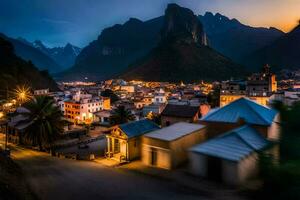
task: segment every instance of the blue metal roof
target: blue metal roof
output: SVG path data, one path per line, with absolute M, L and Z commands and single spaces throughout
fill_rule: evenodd
M 195 146 L 190 149 L 190 151 L 206 155 L 217 157 L 228 160 L 233 161 L 238 161 L 249 155 L 254 152 L 261 150 L 271 143 L 267 140 L 259 133 L 253 128 L 248 125 L 246 125 L 230 131 L 220 136 L 210 140 L 206 142 Z
M 245 120 L 248 124 L 264 125 L 268 126 L 271 125 L 277 113 L 278 112 L 274 110 L 258 104 L 255 102 L 246 98 L 241 98 L 225 106 L 213 111 L 209 113 L 201 119 L 202 121 L 213 122 L 221 122 L 234 123 L 238 122 L 239 118 Z
M 153 131 L 159 129 L 160 127 L 153 122 L 149 120 L 145 119 L 146 120 L 142 120 L 131 122 L 124 124 L 119 125 L 119 127 L 127 136 L 129 138 L 140 136 L 151 131 Z

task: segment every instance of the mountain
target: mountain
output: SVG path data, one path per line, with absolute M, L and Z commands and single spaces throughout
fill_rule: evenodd
M 51 58 L 57 63 L 61 66 L 62 66 L 62 70 L 69 68 L 74 65 L 76 57 L 78 56 L 81 50 L 80 48 L 68 43 L 63 47 L 58 47 L 50 48 L 45 46 L 40 40 L 37 40 L 32 43 L 32 44 L 35 48 L 40 50 L 42 52 L 47 55 Z
M 206 33 L 209 39 L 209 45 L 214 49 L 226 56 L 232 59 L 236 62 L 241 62 L 245 56 L 265 46 L 270 44 L 280 37 L 284 35 L 283 32 L 275 28 L 260 28 L 252 27 L 245 25 L 241 23 L 235 19 L 231 19 L 218 13 L 214 15 L 209 12 L 202 16 L 198 16 L 204 27 Z
M 110 78 L 118 73 L 128 67 L 128 65 L 135 61 L 139 58 L 144 56 L 153 48 L 157 45 L 160 36 L 159 32 L 163 22 L 163 17 L 159 17 L 144 22 L 134 18 L 130 18 L 127 22 L 122 25 L 118 24 L 108 28 L 104 29 L 98 39 L 92 42 L 81 51 L 77 58 L 74 66 L 63 74 L 64 79 L 81 79 L 85 77 L 89 77 L 89 79 L 94 79 L 98 80 Z
M 176 4 L 169 4 L 165 12 L 164 23 L 161 32 L 161 39 L 157 47 L 152 50 L 146 57 L 133 64 L 121 77 L 129 80 L 134 79 L 152 81 L 168 81 L 177 82 L 181 81 L 190 82 L 201 80 L 218 80 L 227 79 L 231 77 L 236 77 L 244 75 L 243 67 L 238 65 L 206 45 L 206 37 L 203 27 L 201 23 L 191 10 L 181 7 Z
M 55 72 L 61 71 L 61 66 L 56 63 L 53 59 L 49 57 L 45 54 L 40 51 L 27 43 L 27 42 L 16 39 L 10 38 L 0 33 L 0 37 L 4 38 L 10 42 L 14 47 L 15 52 L 18 56 L 27 61 L 30 61 L 41 70 L 47 70 L 52 73 Z
M 245 60 L 251 60 L 248 64 L 256 67 L 262 66 L 264 64 L 268 64 L 272 66 L 274 70 L 279 71 L 283 69 L 289 69 L 293 70 L 300 69 L 300 53 L 299 55 L 300 49 L 300 24 L 295 27 L 292 31 L 284 35 L 272 43 L 260 49 L 246 57 Z
M 14 47 L 12 43 L 4 37 L 0 36 L 0 84 L 0 96 L 6 96 L 6 91 L 13 91 L 17 85 L 25 85 L 29 86 L 33 89 L 48 88 L 53 91 L 59 90 L 55 82 L 49 75 L 47 71 L 39 71 L 30 61 L 26 61 L 16 55 L 14 51 Z M 12 95 L 11 93 L 8 94 Z

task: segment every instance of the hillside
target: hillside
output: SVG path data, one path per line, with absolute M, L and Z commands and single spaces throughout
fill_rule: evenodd
M 209 39 L 209 45 L 214 49 L 226 56 L 230 58 L 236 62 L 241 62 L 244 57 L 265 46 L 270 44 L 280 37 L 284 35 L 283 32 L 275 28 L 271 28 L 253 27 L 242 24 L 238 20 L 234 19 L 230 19 L 227 17 L 218 13 L 214 15 L 208 11 L 204 16 L 198 16 L 204 27 L 206 33 Z
M 81 50 L 80 48 L 73 45 L 69 43 L 62 47 L 54 47 L 52 48 L 48 47 L 38 40 L 35 40 L 31 45 L 45 54 L 51 58 L 62 67 L 60 71 L 65 70 L 73 66 L 75 63 L 76 58 L 79 54 Z
M 236 77 L 241 76 L 245 73 L 242 67 L 234 63 L 229 59 L 218 53 L 214 50 L 206 46 L 205 32 L 201 23 L 193 13 L 192 11 L 174 4 L 169 4 L 165 12 L 164 23 L 161 32 L 161 40 L 158 46 L 144 58 L 132 65 L 121 77 L 128 80 L 133 79 L 152 81 L 166 81 L 177 82 L 181 81 L 190 82 L 202 80 L 218 80 L 227 79 L 231 77 Z
M 41 70 L 47 70 L 51 73 L 57 72 L 62 70 L 62 67 L 59 65 L 51 58 L 39 50 L 30 45 L 25 42 L 21 41 L 17 39 L 10 38 L 0 33 L 0 37 L 4 38 L 10 42 L 14 47 L 15 53 L 18 56 L 27 61 L 30 61 Z
M 262 48 L 251 54 L 245 58 L 245 62 L 251 60 L 247 64 L 252 66 L 257 67 L 261 66 L 265 64 L 268 64 L 272 66 L 274 70 L 279 71 L 283 69 L 290 69 L 294 70 L 296 69 L 300 69 L 300 58 L 299 54 L 300 50 L 300 24 L 290 32 L 281 37 L 269 45 Z
M 0 96 L 6 95 L 6 88 L 9 91 L 13 91 L 17 85 L 21 85 L 25 84 L 33 89 L 49 88 L 53 91 L 58 89 L 56 84 L 46 71 L 40 71 L 30 62 L 25 61 L 15 55 L 14 50 L 14 46 L 7 40 L 0 36 L 0 83 L 1 81 L 0 88 Z
M 68 79 L 82 79 L 85 77 L 98 80 L 110 78 L 127 68 L 129 64 L 146 55 L 156 45 L 159 40 L 159 31 L 162 25 L 163 19 L 164 18 L 160 17 L 145 22 L 132 18 L 122 25 L 118 24 L 108 28 L 104 29 L 98 39 L 90 43 L 87 47 L 83 48 L 77 58 L 74 66 L 63 74 L 61 78 Z

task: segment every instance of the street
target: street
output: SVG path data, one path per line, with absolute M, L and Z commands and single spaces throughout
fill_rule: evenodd
M 209 198 L 203 195 L 199 192 L 192 189 L 182 187 L 177 184 L 167 180 L 155 178 L 128 172 L 118 168 L 110 168 L 94 162 L 80 161 L 71 160 L 52 157 L 45 153 L 30 150 L 19 147 L 12 147 L 12 157 L 23 169 L 30 185 L 39 198 L 43 200 L 75 199 L 115 199 L 119 198 L 126 199 L 205 199 Z

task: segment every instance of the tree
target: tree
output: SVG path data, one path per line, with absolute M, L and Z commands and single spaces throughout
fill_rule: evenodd
M 22 114 L 27 118 L 26 121 L 29 125 L 25 130 L 25 136 L 24 134 L 25 139 L 31 141 L 33 145 L 38 145 L 41 150 L 52 145 L 54 141 L 58 138 L 63 131 L 64 122 L 62 118 L 62 114 L 58 107 L 54 103 L 53 99 L 47 96 L 37 96 L 30 101 L 23 105 L 29 112 L 24 113 Z
M 135 117 L 131 112 L 131 111 L 127 109 L 123 106 L 119 106 L 113 111 L 113 115 L 110 118 L 110 123 L 113 125 L 121 124 L 126 123 L 130 121 L 132 121 L 136 118 Z
M 280 148 L 280 157 L 278 162 L 271 157 L 266 153 L 261 155 L 262 159 L 260 159 L 261 175 L 264 183 L 260 194 L 258 195 L 261 197 L 266 197 L 270 199 L 300 199 L 300 133 L 299 129 L 300 107 L 300 103 L 295 103 L 292 107 L 287 107 L 280 102 L 276 102 L 273 107 L 280 111 L 281 121 L 281 136 L 279 144 Z

